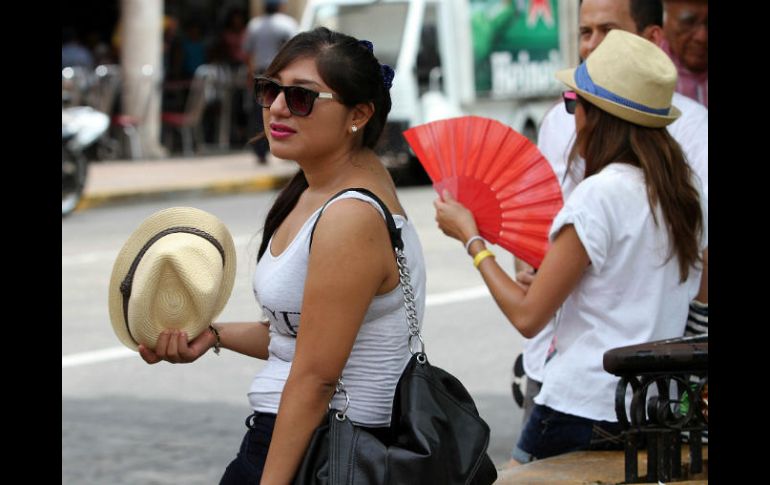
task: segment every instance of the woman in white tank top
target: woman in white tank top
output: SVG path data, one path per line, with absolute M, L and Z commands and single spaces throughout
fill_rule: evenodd
M 348 191 L 320 212 L 325 202 L 342 190 L 356 186 L 371 191 L 389 208 L 401 230 L 416 296 L 419 320 L 425 305 L 425 275 L 422 251 L 415 229 L 400 206 L 391 177 L 372 149 L 384 128 L 391 103 L 389 91 L 394 71 L 376 60 L 371 43 L 321 28 L 296 35 L 282 48 L 263 77 L 255 80 L 255 98 L 261 107 L 271 152 L 281 159 L 296 160 L 302 169 L 276 199 L 266 219 L 253 287 L 269 321 L 221 324 L 188 343 L 182 334 L 162 334 L 155 352 L 145 348 L 139 350 L 145 361 L 191 362 L 215 345 L 268 361 L 253 382 L 248 395 L 254 413 L 247 420 L 248 430 L 236 458 L 227 468 L 220 483 L 286 484 L 292 480 L 316 427 L 322 422 L 339 376 L 343 375 L 352 402 L 348 414 L 356 424 L 376 429 L 389 425 L 394 387 L 409 358 L 407 325 L 395 258 L 382 212 L 372 198 Z

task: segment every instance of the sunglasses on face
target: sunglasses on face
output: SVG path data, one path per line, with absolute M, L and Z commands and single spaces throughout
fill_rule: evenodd
M 565 91 L 562 95 L 567 113 L 574 115 L 577 103 L 578 97 L 577 99 L 577 94 L 573 91 Z
M 284 86 L 270 79 L 262 77 L 255 78 L 254 89 L 254 93 L 257 104 L 264 108 L 269 108 L 273 103 L 281 92 L 284 93 L 286 105 L 291 113 L 298 116 L 308 116 L 311 112 L 316 98 L 335 99 L 336 96 L 331 93 L 325 92 L 318 92 L 299 86 Z

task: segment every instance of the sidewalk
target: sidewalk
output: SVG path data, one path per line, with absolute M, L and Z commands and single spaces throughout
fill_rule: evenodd
M 260 165 L 251 150 L 240 153 L 156 160 L 114 161 L 90 162 L 83 196 L 76 210 L 82 210 L 107 204 L 198 193 L 226 193 L 277 189 L 284 185 L 297 170 L 296 163 L 282 160 L 269 156 L 267 165 Z

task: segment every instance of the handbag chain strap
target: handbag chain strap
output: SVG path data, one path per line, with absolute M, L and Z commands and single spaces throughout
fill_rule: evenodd
M 335 198 L 348 191 L 357 191 L 370 197 L 378 203 L 384 212 L 387 226 L 396 257 L 396 261 L 399 273 L 399 281 L 402 289 L 408 327 L 408 347 L 411 354 L 416 356 L 417 363 L 424 364 L 428 361 L 425 354 L 425 345 L 422 337 L 416 310 L 414 290 L 411 283 L 411 277 L 403 248 L 404 244 L 391 213 L 385 204 L 371 191 L 361 188 L 351 188 L 339 192 L 329 199 L 323 207 L 320 213 Z M 335 418 L 340 421 L 345 421 L 350 402 L 350 398 L 340 375 L 335 388 L 335 395 L 339 393 L 343 394 L 345 398 L 345 404 L 342 410 L 335 413 Z M 310 242 L 312 246 L 313 234 L 320 218 L 320 214 L 311 231 Z M 332 409 L 332 399 L 327 408 Z M 419 352 L 415 347 L 419 341 Z
M 413 288 L 411 284 L 411 278 L 405 255 L 402 248 L 395 248 L 397 267 L 398 265 L 400 283 L 403 293 L 403 297 L 406 310 L 406 314 L 409 334 L 408 341 L 408 345 L 411 355 L 417 354 L 417 360 L 422 364 L 426 362 L 425 351 L 425 345 L 421 333 L 415 305 L 415 297 Z M 418 353 L 413 346 L 415 340 L 419 341 L 420 349 Z

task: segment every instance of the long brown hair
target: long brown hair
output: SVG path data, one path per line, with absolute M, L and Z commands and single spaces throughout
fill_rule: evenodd
M 692 182 L 692 172 L 679 145 L 671 136 L 666 128 L 648 128 L 625 121 L 594 106 L 582 99 L 577 98 L 585 113 L 585 124 L 577 133 L 568 161 L 568 172 L 580 152 L 585 159 L 585 178 L 595 174 L 611 163 L 618 162 L 625 163 L 642 168 L 653 221 L 658 225 L 655 207 L 659 205 L 665 222 L 671 245 L 666 261 L 677 255 L 681 283 L 686 281 L 691 267 L 701 260 L 699 248 L 699 237 L 703 228 L 703 220 L 698 191 Z

